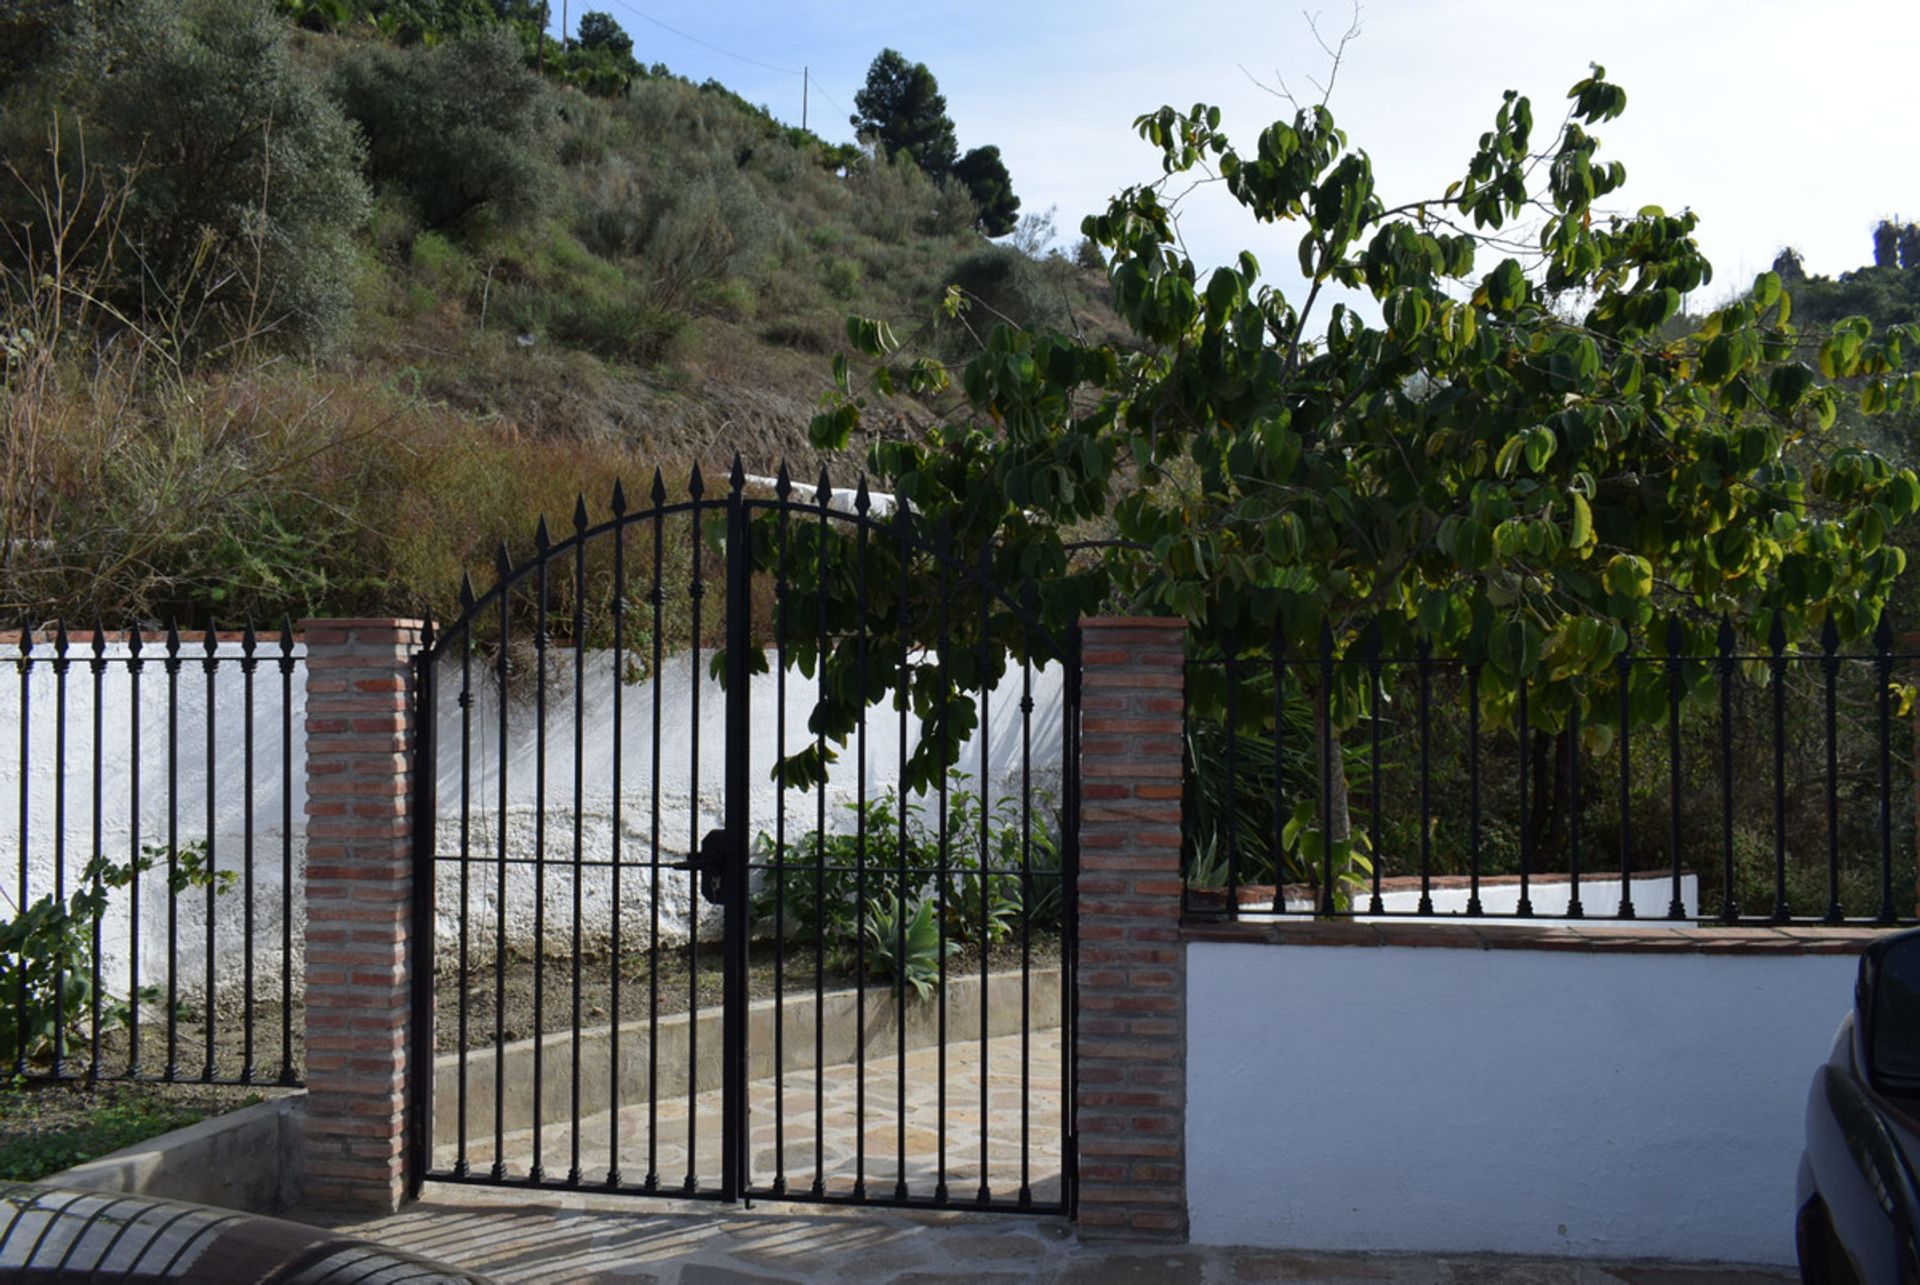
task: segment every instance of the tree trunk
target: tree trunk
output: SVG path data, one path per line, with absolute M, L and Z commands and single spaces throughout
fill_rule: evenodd
M 1327 842 L 1336 846 L 1351 837 L 1351 821 L 1348 784 L 1338 730 L 1329 731 L 1326 692 L 1322 689 L 1311 694 L 1314 711 L 1314 754 L 1316 765 L 1314 808 L 1316 816 L 1315 834 L 1324 833 Z M 1324 910 L 1332 899 L 1334 889 L 1322 886 L 1328 866 L 1324 850 L 1319 868 L 1311 872 L 1310 880 L 1316 889 L 1319 907 Z M 1347 863 L 1340 862 L 1332 871 L 1335 889 Z M 1323 814 L 1321 809 L 1329 802 L 1331 807 Z

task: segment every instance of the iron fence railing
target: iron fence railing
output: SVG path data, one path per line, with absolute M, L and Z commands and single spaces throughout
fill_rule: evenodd
M 1742 632 L 1731 623 L 1675 620 L 1656 625 L 1595 665 L 1557 667 L 1555 658 L 1442 652 L 1416 637 L 1389 648 L 1378 625 L 1322 632 L 1316 647 L 1218 647 L 1189 654 L 1184 861 L 1187 913 L 1202 916 L 1460 916 L 1484 918 L 1649 920 L 1729 924 L 1906 924 L 1916 922 L 1915 808 L 1895 797 L 1893 783 L 1914 780 L 1914 736 L 1906 727 L 1916 655 L 1898 650 L 1887 620 L 1861 645 L 1845 648 L 1831 621 L 1812 642 L 1792 646 L 1781 623 Z
M 0 800 L 0 851 L 14 854 L 12 878 L 0 877 L 0 1063 L 24 1078 L 294 1085 L 300 1080 L 300 888 L 304 862 L 304 649 L 289 625 L 264 640 L 255 632 L 71 632 L 62 624 L 49 631 L 21 630 L 10 653 L 15 680 L 0 683 Z

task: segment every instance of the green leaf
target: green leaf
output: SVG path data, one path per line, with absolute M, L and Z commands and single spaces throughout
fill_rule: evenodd
M 1591 508 L 1585 497 L 1577 493 L 1570 493 L 1571 515 L 1569 526 L 1568 547 L 1579 552 L 1584 558 L 1594 540 Z
M 1609 592 L 1630 599 L 1643 599 L 1651 596 L 1653 585 L 1652 565 L 1643 557 L 1622 554 L 1610 559 L 1603 573 L 1603 583 Z
M 1509 313 L 1516 311 L 1526 299 L 1527 283 L 1523 270 L 1516 260 L 1509 258 L 1502 261 L 1486 279 L 1485 284 L 1489 306 L 1496 312 Z

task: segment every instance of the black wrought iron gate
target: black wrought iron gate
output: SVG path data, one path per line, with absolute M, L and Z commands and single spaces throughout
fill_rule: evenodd
M 1067 1212 L 1072 1208 L 1071 1063 L 1077 672 L 1073 630 L 1045 624 L 1046 577 L 993 532 L 937 527 L 869 492 L 746 478 L 737 460 L 726 488 L 710 496 L 697 468 L 679 495 L 656 473 L 647 504 L 632 508 L 618 486 L 599 521 L 582 499 L 563 539 L 541 524 L 529 559 L 498 552 L 497 582 L 483 594 L 463 586 L 461 615 L 431 637 L 419 661 L 414 1049 L 409 1128 L 412 1179 L 736 1200 L 758 1198 Z

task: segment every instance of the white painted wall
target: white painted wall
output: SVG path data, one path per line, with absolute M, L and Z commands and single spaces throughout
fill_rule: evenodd
M 1850 1002 L 1856 959 L 1846 956 L 1740 956 L 1323 947 L 1196 943 L 1189 947 L 1188 1197 L 1196 1242 L 1335 1250 L 1466 1251 L 1792 1263 L 1795 1178 L 1807 1088 Z
M 588 651 L 580 691 L 579 850 L 586 861 L 608 861 L 617 837 L 623 863 L 651 861 L 655 763 L 652 742 L 656 697 L 661 721 L 658 786 L 661 861 L 681 861 L 724 817 L 725 690 L 708 674 L 713 652 L 668 657 L 659 676 L 630 681 L 621 689 L 621 783 L 616 826 L 614 789 L 614 671 L 611 651 Z M 544 808 L 538 804 L 537 714 L 527 674 L 508 688 L 506 847 L 510 861 L 530 861 L 545 838 L 544 898 L 535 891 L 541 876 L 531 864 L 509 864 L 505 903 L 509 941 L 532 941 L 537 908 L 544 902 L 546 939 L 554 948 L 569 943 L 573 929 L 575 826 L 575 665 L 572 651 L 549 652 Z M 499 897 L 497 853 L 500 834 L 498 676 L 475 660 L 467 725 L 471 773 L 464 804 L 461 793 L 461 666 L 456 655 L 440 664 L 437 851 L 442 858 L 436 892 L 442 953 L 457 943 L 462 812 L 467 823 L 469 933 L 481 947 L 495 940 Z M 1035 788 L 1034 827 L 1050 826 L 1059 795 L 1063 707 L 1062 669 L 1049 665 L 1032 670 L 1030 744 L 1023 739 L 1020 707 L 1026 678 L 1013 668 L 989 697 L 986 732 L 965 745 L 958 767 L 975 793 L 985 780 L 989 802 L 1020 799 L 1023 778 Z M 751 826 L 770 835 L 783 806 L 789 843 L 814 829 L 819 806 L 815 792 L 778 791 L 769 774 L 781 747 L 780 688 L 774 672 L 755 676 L 751 686 Z M 865 753 L 867 798 L 875 799 L 901 779 L 899 714 L 885 705 L 870 709 Z M 832 767 L 825 800 L 829 830 L 851 830 L 862 756 L 856 739 Z M 651 871 L 626 869 L 619 897 L 625 942 L 645 943 L 653 932 Z M 611 932 L 613 896 L 610 872 L 588 868 L 580 882 L 582 940 L 598 943 Z M 816 683 L 794 671 L 785 676 L 785 754 L 795 753 L 813 740 L 808 727 Z M 688 937 L 692 876 L 670 872 L 662 879 L 659 932 L 664 943 Z M 717 927 L 718 910 L 702 904 L 702 935 Z M 906 741 L 918 743 L 920 720 L 909 715 Z M 697 733 L 700 758 L 696 777 L 691 756 Z
M 118 863 L 131 862 L 135 848 L 166 844 L 170 814 L 176 814 L 181 846 L 208 838 L 208 682 L 203 645 L 195 638 L 184 648 L 178 682 L 177 771 L 170 791 L 168 685 L 159 645 L 147 643 L 139 689 L 138 776 L 133 772 L 135 713 L 125 645 L 109 644 L 100 684 L 100 820 L 97 836 L 94 821 L 95 704 L 91 646 L 75 646 L 66 679 L 64 771 L 58 752 L 61 718 L 51 646 L 36 646 L 23 693 L 15 647 L 0 648 L 0 900 L 9 914 L 22 903 L 21 727 L 26 725 L 26 904 L 55 891 L 57 867 L 71 896 L 96 848 Z M 292 689 L 293 766 L 291 798 L 282 793 L 282 684 L 277 637 L 263 646 L 253 689 L 254 757 L 249 779 L 243 734 L 247 699 L 239 644 L 220 644 L 213 679 L 212 858 L 215 869 L 240 873 L 248 869 L 247 786 L 252 780 L 252 868 L 256 990 L 278 989 L 278 941 L 283 910 L 284 806 L 290 803 L 294 966 L 299 967 L 302 914 L 300 891 L 305 855 L 304 646 L 297 646 Z M 164 985 L 168 964 L 164 854 L 140 885 L 140 981 Z M 176 970 L 182 994 L 203 991 L 208 951 L 206 893 L 190 890 L 178 899 Z M 245 888 L 241 882 L 215 901 L 212 949 L 218 987 L 244 978 Z M 133 897 L 130 889 L 113 897 L 102 930 L 102 969 L 109 991 L 125 995 L 131 983 Z
M 208 687 L 201 644 L 191 641 L 178 679 L 177 787 L 169 790 L 167 682 L 158 646 L 148 643 L 140 686 L 138 809 L 133 808 L 134 707 L 125 646 L 110 643 L 100 688 L 100 828 L 94 835 L 94 690 L 90 646 L 76 646 L 66 680 L 64 772 L 55 753 L 60 721 L 51 647 L 36 647 L 25 687 L 28 904 L 56 889 L 56 854 L 70 896 L 95 847 L 122 862 L 139 846 L 164 845 L 173 809 L 182 845 L 208 838 Z M 281 788 L 283 702 L 276 640 L 265 648 L 255 675 L 252 851 L 255 988 L 277 988 L 280 916 L 291 912 L 295 975 L 300 967 L 305 836 L 305 646 L 297 647 L 291 711 L 293 732 L 290 797 Z M 550 652 L 545 813 L 536 809 L 535 710 L 529 681 L 509 688 L 508 856 L 532 858 L 544 816 L 546 929 L 551 946 L 567 944 L 572 933 L 574 826 L 574 693 L 572 652 Z M 721 818 L 725 699 L 705 655 L 673 655 L 661 674 L 660 825 L 663 860 L 680 860 Z M 1019 707 L 1024 675 L 1014 669 L 990 698 L 988 736 L 973 738 L 959 766 L 994 799 L 1017 797 L 1025 771 L 1042 798 L 1058 797 L 1062 736 L 1061 669 L 1034 669 L 1030 759 L 1022 743 Z M 215 868 L 238 872 L 247 869 L 246 697 L 238 644 L 225 643 L 213 679 L 212 835 Z M 582 694 L 580 850 L 587 861 L 610 857 L 616 832 L 612 787 L 614 678 L 611 652 L 589 652 Z M 622 784 L 618 833 L 624 862 L 649 860 L 653 785 L 652 720 L 656 686 L 649 678 L 623 687 Z M 0 647 L 0 906 L 20 904 L 22 688 L 12 647 Z M 491 669 L 475 664 L 470 729 L 473 773 L 468 804 L 469 852 L 478 859 L 496 852 L 499 830 L 498 692 Z M 791 791 L 780 801 L 768 775 L 777 746 L 778 685 L 769 673 L 752 682 L 753 825 L 771 833 L 777 806 L 785 803 L 789 839 L 813 829 L 816 798 Z M 461 824 L 459 665 L 444 664 L 440 673 L 437 852 L 458 856 Z M 174 963 L 183 995 L 203 990 L 208 950 L 206 895 L 195 891 L 178 899 Z M 245 890 L 238 886 L 215 901 L 212 948 L 217 986 L 224 992 L 244 979 Z M 139 908 L 140 980 L 165 983 L 169 909 L 158 872 L 143 877 Z M 133 898 L 115 894 L 103 928 L 102 969 L 111 991 L 124 995 L 132 982 Z M 893 710 L 871 710 L 866 755 L 869 798 L 899 781 L 899 727 Z M 497 866 L 469 869 L 470 942 L 485 958 L 496 936 Z M 509 943 L 523 947 L 534 935 L 537 878 L 531 866 L 511 866 L 507 894 Z M 603 870 L 581 879 L 582 938 L 598 943 L 612 928 L 612 880 Z M 626 942 L 642 943 L 651 925 L 651 879 L 629 868 L 619 890 Z M 827 792 L 829 826 L 847 828 L 858 783 L 858 757 L 851 746 L 833 769 Z M 670 874 L 661 881 L 661 940 L 675 943 L 687 937 L 690 877 Z M 785 693 L 787 752 L 806 744 L 815 685 L 789 673 Z M 458 948 L 459 869 L 443 862 L 437 889 L 442 953 Z M 292 856 L 293 896 L 282 897 L 283 837 Z M 697 782 L 691 764 L 696 690 L 701 761 Z M 1036 827 L 1051 820 L 1036 801 Z M 283 824 L 283 805 L 291 806 L 291 835 Z

